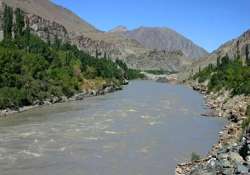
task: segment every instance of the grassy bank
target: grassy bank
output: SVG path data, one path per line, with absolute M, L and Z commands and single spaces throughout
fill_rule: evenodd
M 66 42 L 62 42 L 58 37 L 52 38 L 48 37 L 46 42 L 42 40 L 38 37 L 32 34 L 27 21 L 25 21 L 24 14 L 20 9 L 13 10 L 12 8 L 6 6 L 4 12 L 3 29 L 4 27 L 4 40 L 0 44 L 0 109 L 4 109 L 8 108 L 15 109 L 24 106 L 32 105 L 38 101 L 42 101 L 49 98 L 62 96 L 71 97 L 76 93 L 80 92 L 87 86 L 91 88 L 97 88 L 102 85 L 109 84 L 122 85 L 125 79 L 133 79 L 141 76 L 138 71 L 129 69 L 126 64 L 120 61 L 113 62 L 113 61 L 107 58 L 95 58 L 78 49 L 77 47 Z

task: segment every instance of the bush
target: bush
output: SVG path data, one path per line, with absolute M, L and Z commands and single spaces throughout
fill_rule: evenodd
M 139 70 L 129 69 L 128 72 L 128 78 L 129 80 L 138 79 L 143 79 L 145 76 L 142 74 L 141 73 Z
M 11 88 L 5 87 L 0 89 L 0 109 L 10 108 L 15 109 L 24 104 L 27 102 L 26 93 L 24 90 L 20 90 L 16 88 Z
M 193 152 L 191 155 L 191 161 L 193 162 L 197 161 L 201 159 L 201 156 Z
M 234 59 L 236 60 L 231 61 L 226 57 L 222 59 L 222 63 L 217 67 L 209 66 L 198 73 L 192 78 L 197 79 L 198 79 L 200 83 L 209 80 L 208 87 L 209 91 L 217 91 L 221 89 L 221 88 L 225 88 L 231 90 L 232 90 L 233 95 L 237 95 L 242 94 L 249 95 L 250 93 L 250 67 L 244 67 L 239 59 Z
M 169 74 L 177 73 L 173 71 L 172 72 L 160 69 L 161 70 L 146 70 L 145 72 L 156 75 Z

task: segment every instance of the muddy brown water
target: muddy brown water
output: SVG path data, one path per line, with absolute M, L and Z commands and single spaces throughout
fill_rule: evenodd
M 191 152 L 194 152 L 205 155 L 217 140 L 218 134 L 225 124 L 225 120 L 217 118 L 201 117 L 200 114 L 205 112 L 203 97 L 198 93 L 184 86 L 159 83 L 151 81 L 132 81 L 124 90 L 103 96 L 89 98 L 82 101 L 52 105 L 39 108 L 0 119 L 0 175 L 163 175 L 174 174 L 175 167 L 177 162 L 182 162 L 190 159 Z

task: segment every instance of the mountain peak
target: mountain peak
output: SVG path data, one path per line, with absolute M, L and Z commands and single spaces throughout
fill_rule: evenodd
M 109 32 L 114 33 L 121 33 L 129 31 L 128 30 L 126 26 L 125 26 L 120 25 L 110 30 Z
M 127 32 L 124 35 L 128 37 L 136 40 L 142 45 L 146 48 L 151 49 L 163 50 L 168 51 L 172 51 L 181 50 L 184 54 L 184 55 L 190 59 L 198 59 L 202 57 L 207 55 L 208 53 L 206 50 L 200 47 L 195 44 L 190 40 L 182 35 L 171 29 L 166 27 L 148 27 L 142 26 L 138 28 Z

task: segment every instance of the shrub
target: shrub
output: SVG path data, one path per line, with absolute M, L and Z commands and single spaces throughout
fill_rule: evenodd
M 221 64 L 217 67 L 209 66 L 193 76 L 194 79 L 198 79 L 200 83 L 209 80 L 208 87 L 209 91 L 217 91 L 221 89 L 221 88 L 225 88 L 231 90 L 232 90 L 233 95 L 237 95 L 242 94 L 249 95 L 250 93 L 250 67 L 244 67 L 239 59 L 234 59 L 236 60 L 231 61 L 226 57 L 224 57 Z
M 193 152 L 191 155 L 191 160 L 192 162 L 197 161 L 201 159 L 201 156 L 196 153 Z

